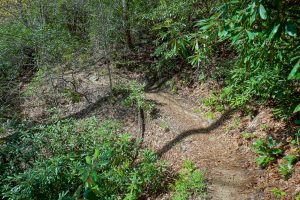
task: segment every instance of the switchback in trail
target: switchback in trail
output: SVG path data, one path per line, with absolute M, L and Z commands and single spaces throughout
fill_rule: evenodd
M 255 175 L 256 171 L 246 168 L 249 162 L 245 156 L 239 150 L 239 146 L 236 137 L 225 132 L 225 127 L 232 122 L 232 118 L 235 113 L 234 111 L 227 111 L 216 120 L 210 121 L 200 116 L 193 111 L 193 105 L 181 97 L 167 93 L 161 92 L 156 93 L 148 93 L 146 96 L 148 100 L 151 100 L 157 104 L 160 117 L 151 122 L 148 126 L 148 134 L 146 132 L 145 145 L 156 150 L 161 157 L 169 162 L 176 171 L 185 159 L 189 159 L 196 163 L 199 168 L 206 170 L 206 175 L 209 181 L 209 195 L 212 200 L 233 200 L 256 199 L 261 199 L 259 193 L 252 188 L 255 186 Z M 154 126 L 163 127 L 165 131 L 152 130 Z
M 209 119 L 205 115 L 205 108 L 191 100 L 189 96 L 171 94 L 167 92 L 157 91 L 146 93 L 146 99 L 150 100 L 157 106 L 156 118 L 151 120 L 147 119 L 144 146 L 148 148 L 152 149 L 176 171 L 181 168 L 184 160 L 188 159 L 193 161 L 199 169 L 206 171 L 206 176 L 208 180 L 208 191 L 210 199 L 215 200 L 231 200 L 262 199 L 261 195 L 255 188 L 257 182 L 256 178 L 259 173 L 256 169 L 252 168 L 254 160 L 249 153 L 249 149 L 245 149 L 244 145 L 239 145 L 240 132 L 237 130 L 238 126 L 232 129 L 235 119 L 240 118 L 234 110 L 225 111 L 222 115 Z M 134 108 L 124 107 L 122 97 L 117 97 L 114 100 L 108 95 L 109 81 L 98 74 L 99 69 L 88 73 L 85 72 L 74 74 L 73 78 L 77 80 L 81 80 L 79 91 L 86 94 L 92 102 L 82 101 L 75 103 L 68 103 L 59 98 L 56 100 L 66 103 L 60 103 L 60 109 L 63 114 L 62 119 L 71 118 L 81 119 L 94 116 L 101 120 L 112 119 L 118 120 L 124 124 L 124 132 L 136 133 L 136 125 L 135 112 Z M 43 100 L 48 98 L 41 98 L 37 95 L 27 99 L 23 105 L 24 113 L 33 119 L 39 120 L 43 116 L 40 111 L 48 110 L 39 105 L 44 105 Z M 120 81 L 125 82 L 138 79 L 137 77 L 125 76 L 123 72 L 116 74 L 114 80 L 118 80 L 118 85 Z M 169 199 L 168 193 L 155 199 L 159 200 Z M 46 89 L 50 90 L 49 85 L 44 85 Z M 206 95 L 200 92 L 197 96 Z M 71 79 L 72 77 L 67 76 L 65 77 Z

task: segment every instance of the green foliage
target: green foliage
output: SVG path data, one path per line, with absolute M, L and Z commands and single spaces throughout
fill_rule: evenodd
M 214 112 L 210 111 L 208 113 L 207 111 L 204 115 L 206 119 L 210 120 L 214 120 L 216 117 Z
M 295 108 L 294 113 L 300 112 L 300 104 Z
M 59 193 L 64 191 L 68 191 L 72 192 L 76 189 L 76 185 L 80 185 L 80 181 L 78 178 L 78 170 L 80 167 L 81 163 L 77 161 L 72 161 L 73 158 L 69 156 L 63 156 L 58 157 L 54 157 L 48 160 L 40 161 L 36 161 L 31 168 L 28 169 L 21 173 L 10 176 L 4 180 L 4 185 L 2 189 L 4 197 L 10 199 L 57 199 Z
M 287 195 L 286 192 L 285 192 L 278 188 L 273 188 L 271 191 L 275 197 L 275 198 L 280 199 L 284 199 L 286 196 Z
M 284 158 L 286 162 L 285 164 L 280 164 L 278 170 L 283 177 L 287 180 L 292 174 L 294 170 L 293 168 L 293 164 L 296 162 L 297 158 L 297 156 L 295 155 L 288 155 L 284 157 Z
M 184 35 L 182 35 L 181 30 L 185 28 L 185 24 L 182 24 L 177 22 L 173 22 L 173 20 L 172 19 L 168 19 L 160 26 L 155 27 L 155 30 L 160 31 L 160 37 L 157 42 L 157 46 L 158 45 L 160 40 L 164 42 L 156 49 L 154 55 L 159 56 L 163 56 L 165 60 L 166 59 L 173 59 L 177 57 L 182 55 L 184 59 L 185 58 L 189 57 L 189 53 L 187 47 L 189 43 L 189 38 L 188 38 Z M 161 31 L 165 29 L 166 30 L 165 32 Z
M 269 139 L 259 139 L 254 142 L 253 145 L 254 152 L 258 154 L 260 156 L 257 158 L 257 162 L 260 167 L 264 168 L 266 167 L 277 158 L 281 155 L 282 155 L 283 151 L 284 150 L 280 149 L 280 144 L 275 141 L 272 137 L 267 138 Z
M 300 73 L 299 69 L 300 65 L 300 59 L 295 65 L 292 70 L 290 74 L 289 75 L 288 79 L 291 79 L 289 80 L 294 79 L 299 80 L 300 78 Z
M 243 138 L 247 140 L 249 140 L 255 137 L 256 136 L 252 133 L 246 132 L 242 134 Z
M 5 132 L 5 128 L 4 127 L 0 127 L 0 134 L 4 133 Z
M 20 70 L 22 69 L 22 66 L 30 66 L 31 59 L 25 54 L 30 54 L 31 49 L 30 48 L 32 42 L 29 38 L 31 37 L 30 32 L 19 23 L 0 23 L 0 72 L 0 101 L 2 105 L 7 102 L 6 96 L 9 96 L 9 91 L 16 85 L 15 80 L 20 74 Z
M 173 79 L 169 80 L 166 84 L 170 89 L 173 94 L 175 94 L 177 91 L 176 81 L 173 77 Z
M 165 1 L 160 1 L 157 5 L 151 12 L 146 14 L 144 18 L 154 24 L 152 31 L 156 34 L 156 38 L 155 42 L 156 48 L 152 56 L 159 58 L 159 62 L 156 65 L 157 69 L 155 69 L 161 73 L 168 72 L 168 70 L 172 70 L 177 68 L 179 66 L 176 66 L 178 59 L 186 63 L 188 59 L 191 54 L 191 38 L 190 33 L 193 29 L 193 21 L 197 16 L 201 16 L 208 15 L 211 4 L 210 2 L 201 2 L 193 0 L 184 1 L 174 0 L 169 0 Z
M 299 147 L 300 147 L 300 129 L 296 130 L 295 134 L 295 138 L 292 140 L 291 145 L 293 145 Z
M 103 123 L 101 126 L 96 119 L 92 118 L 91 119 L 79 121 L 70 120 L 60 121 L 54 124 L 46 126 L 39 126 L 24 130 L 21 126 L 15 139 L 1 144 L 1 152 L 0 156 L 1 160 L 1 178 L 0 187 L 4 198 L 11 199 L 76 199 L 80 198 L 93 199 L 98 198 L 105 199 L 138 199 L 143 192 L 154 192 L 161 187 L 162 180 L 164 179 L 164 165 L 159 162 L 157 157 L 151 151 L 145 150 L 142 151 L 138 162 L 135 162 L 138 155 L 139 142 L 132 139 L 129 134 L 122 134 L 118 133 L 118 124 L 110 121 Z
M 135 104 L 140 108 L 144 107 L 145 105 L 145 100 L 144 85 L 140 84 L 136 81 L 134 81 L 129 85 L 129 89 L 130 93 L 128 97 L 125 102 L 127 104 Z
M 192 162 L 187 160 L 184 163 L 183 169 L 179 172 L 179 176 L 172 187 L 173 190 L 172 197 L 173 200 L 186 200 L 192 197 L 205 197 L 206 195 L 206 185 L 204 177 L 204 173 L 198 170 Z
M 83 96 L 79 93 L 71 89 L 67 88 L 65 88 L 63 92 L 64 96 L 68 99 L 70 99 L 73 103 L 77 103 L 81 101 L 82 97 Z
M 269 101 L 276 102 L 277 106 L 276 112 L 279 117 L 286 118 L 299 109 L 295 108 L 299 102 L 298 86 L 291 80 L 298 81 L 299 61 L 299 37 L 297 33 L 299 29 L 299 16 L 293 14 L 300 11 L 295 5 L 289 6 L 292 2 L 286 1 L 266 2 L 251 0 L 245 1 L 228 1 L 216 3 L 210 12 L 212 5 L 208 3 L 204 5 L 193 1 L 179 2 L 162 1 L 148 18 L 156 23 L 153 29 L 157 32 L 156 49 L 154 55 L 162 59 L 157 70 L 164 71 L 161 65 L 167 70 L 176 66 L 179 60 L 194 65 L 203 75 L 203 69 L 209 67 L 205 66 L 225 48 L 231 55 L 235 55 L 226 70 L 223 66 L 219 67 L 223 73 L 219 75 L 225 78 L 226 85 L 220 97 L 232 107 L 239 107 L 251 102 L 262 103 Z M 186 19 L 194 19 L 196 15 L 200 19 L 196 24 L 197 29 L 193 28 L 193 23 Z M 213 69 L 207 69 L 205 77 L 212 77 Z M 179 7 L 184 8 L 182 12 L 177 11 Z M 190 5 L 196 7 L 191 10 Z M 221 63 L 226 59 L 222 58 Z
M 200 82 L 210 77 L 226 85 L 221 94 L 216 94 L 202 102 L 214 111 L 223 111 L 225 102 L 234 108 L 243 106 L 249 103 L 253 105 L 271 102 L 275 113 L 281 117 L 286 118 L 300 111 L 299 96 L 300 65 L 299 14 L 299 1 L 265 0 L 227 1 L 167 0 L 143 1 L 137 0 L 128 1 L 128 10 L 124 12 L 121 1 L 71 0 L 48 1 L 44 0 L 1 1 L 0 40 L 0 121 L 6 121 L 6 117 L 3 113 L 7 108 L 7 104 L 14 108 L 12 101 L 16 101 L 25 81 L 30 81 L 25 92 L 25 96 L 32 96 L 44 77 L 50 74 L 52 66 L 61 66 L 60 73 L 72 67 L 78 68 L 91 57 L 98 61 L 103 59 L 111 61 L 116 50 L 122 52 L 125 43 L 125 34 L 132 34 L 134 43 L 144 39 L 154 42 L 155 48 L 149 47 L 144 49 L 152 53 L 156 73 L 160 76 L 169 76 L 187 66 L 196 67 Z M 154 192 L 159 188 L 163 177 L 164 167 L 152 152 L 144 150 L 139 155 L 140 142 L 133 139 L 127 134 L 119 134 L 117 123 L 107 122 L 100 126 L 98 120 L 91 119 L 82 121 L 64 120 L 48 125 L 34 125 L 28 121 L 10 128 L 7 124 L 0 126 L 0 133 L 13 132 L 12 136 L 0 142 L 0 189 L 6 199 L 131 199 L 139 199 L 144 192 Z M 204 195 L 205 189 L 203 173 L 197 170 L 191 162 L 187 162 L 173 188 L 173 199 L 186 199 L 193 195 Z M 258 164 L 262 167 L 266 167 L 284 153 L 278 143 L 271 138 L 257 140 L 254 144 L 254 151 L 259 155 Z M 126 103 L 150 112 L 154 105 L 146 101 L 144 86 L 134 81 L 129 87 L 120 89 L 129 93 Z M 287 179 L 292 173 L 295 156 L 289 155 L 284 158 L 285 162 L 279 166 L 279 172 Z M 78 102 L 82 99 L 80 93 L 66 88 L 62 93 L 73 102 Z M 173 93 L 177 92 L 176 83 L 174 78 L 168 83 Z M 299 130 L 292 144 L 299 147 Z M 277 189 L 273 192 L 281 198 L 286 194 Z M 207 118 L 214 119 L 214 112 L 206 112 Z M 191 81 L 185 75 L 183 83 L 187 85 Z M 236 120 L 231 128 L 239 127 L 240 121 Z M 243 138 L 250 139 L 252 135 L 245 133 Z
M 129 96 L 125 99 L 125 103 L 126 105 L 130 105 L 134 104 L 137 105 L 138 108 L 142 108 L 143 109 L 147 112 L 151 112 L 153 110 L 154 106 L 152 103 L 148 102 L 145 98 L 145 90 L 144 92 L 145 85 L 140 84 L 136 81 L 132 81 L 129 87 Z
M 219 101 L 219 100 L 218 96 L 213 94 L 211 97 L 207 98 L 202 100 L 203 104 L 208 107 L 213 107 L 217 105 L 218 105 Z
M 35 74 L 30 83 L 28 84 L 27 85 L 26 89 L 23 94 L 26 96 L 33 96 L 35 93 L 35 91 L 39 90 L 39 86 L 41 86 L 43 84 L 44 78 L 46 74 L 46 70 L 45 66 L 43 69 L 42 67 L 38 69 L 38 70 Z
M 195 38 L 199 41 L 203 41 L 200 48 L 198 44 L 192 57 L 192 64 L 196 65 L 202 60 L 203 56 L 208 58 L 218 52 L 211 47 L 219 43 L 230 42 L 232 46 L 232 50 L 239 55 L 234 59 L 233 67 L 227 80 L 227 87 L 225 88 L 221 97 L 229 103 L 233 107 L 238 107 L 243 105 L 254 99 L 263 101 L 272 99 L 282 105 L 281 109 L 281 116 L 285 116 L 282 113 L 291 114 L 294 109 L 295 104 L 299 102 L 297 92 L 297 87 L 290 81 L 286 78 L 292 79 L 298 71 L 299 59 L 297 53 L 299 49 L 299 38 L 296 31 L 299 30 L 299 18 L 292 13 L 300 12 L 296 6 L 289 6 L 290 1 L 260 2 L 250 0 L 245 2 L 229 1 L 220 4 L 211 17 L 200 21 L 197 24 L 199 30 Z M 291 66 L 296 63 L 293 71 Z M 281 13 L 285 13 L 284 17 Z
M 0 27 L 0 99 L 1 105 L 13 107 L 16 101 L 17 104 L 20 96 L 20 84 L 30 80 L 36 72 L 40 70 L 46 72 L 48 76 L 51 72 L 50 68 L 66 61 L 64 55 L 72 55 L 76 52 L 80 51 L 81 53 L 86 51 L 87 43 L 87 38 L 82 35 L 86 35 L 87 23 L 88 18 L 85 16 L 86 6 L 77 6 L 82 1 L 57 0 L 59 1 L 34 0 L 32 1 L 6 1 L 1 3 L 0 16 L 1 14 Z M 33 90 L 32 83 L 24 95 L 32 95 Z M 37 83 L 37 80 L 32 81 Z
M 205 106 L 213 110 L 214 111 L 216 111 L 221 112 L 225 110 L 224 104 L 223 103 L 220 99 L 218 94 L 214 94 L 214 92 L 210 97 L 206 98 L 205 97 L 202 101 Z
M 131 139 L 128 135 L 121 137 L 125 146 L 121 146 L 120 151 L 124 151 L 126 154 L 119 152 L 118 157 L 113 160 L 109 159 L 111 156 L 111 152 L 103 152 L 100 150 L 96 150 L 92 157 L 88 156 L 86 158 L 86 162 L 89 168 L 83 172 L 81 177 L 85 184 L 84 198 L 90 199 L 94 196 L 106 199 L 117 199 L 121 197 L 124 199 L 137 199 L 146 190 L 150 190 L 154 191 L 158 189 L 163 178 L 163 167 L 158 165 L 157 164 L 157 158 L 151 151 L 143 151 L 143 158 L 141 160 L 139 165 L 134 165 L 132 159 L 127 151 L 132 150 L 130 145 L 128 145 Z

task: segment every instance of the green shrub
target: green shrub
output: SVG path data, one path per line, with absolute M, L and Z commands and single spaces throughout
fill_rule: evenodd
M 283 151 L 284 150 L 280 149 L 280 144 L 275 141 L 272 137 L 267 138 L 269 139 L 260 139 L 256 140 L 253 144 L 254 152 L 258 154 L 260 156 L 257 158 L 257 162 L 260 167 L 264 168 L 268 166 L 271 162 L 275 161 L 275 160 L 278 156 L 282 155 Z
M 179 173 L 179 176 L 172 187 L 173 190 L 172 197 L 173 200 L 186 200 L 193 196 L 196 197 L 205 197 L 206 195 L 206 185 L 205 181 L 204 174 L 201 170 L 200 172 L 191 161 L 185 161 L 183 168 Z
M 269 102 L 275 102 L 276 106 L 273 113 L 282 118 L 287 118 L 300 110 L 299 99 L 299 69 L 300 62 L 298 53 L 299 49 L 299 16 L 293 14 L 299 12 L 299 2 L 295 3 L 288 1 L 262 1 L 250 0 L 237 2 L 233 0 L 202 4 L 192 0 L 187 2 L 167 1 L 160 2 L 156 8 L 149 14 L 148 19 L 155 23 L 154 30 L 157 34 L 155 54 L 159 59 L 157 70 L 162 74 L 166 74 L 171 68 L 179 70 L 188 63 L 197 68 L 198 71 L 208 78 L 212 77 L 221 78 L 225 87 L 219 98 L 232 107 L 240 107 L 250 103 L 265 104 Z M 209 63 L 216 58 L 220 58 L 220 53 L 224 55 L 213 69 Z M 199 19 L 194 25 L 190 19 Z
M 243 138 L 247 140 L 249 140 L 255 137 L 256 136 L 252 133 L 246 132 L 242 134 Z
M 153 69 L 161 76 L 168 74 L 173 71 L 179 70 L 183 66 L 188 64 L 189 58 L 191 56 L 192 48 L 191 41 L 192 37 L 189 33 L 193 32 L 194 19 L 200 16 L 200 17 L 207 16 L 211 7 L 212 3 L 208 2 L 201 2 L 194 0 L 181 1 L 179 0 L 168 0 L 166 1 L 159 1 L 151 12 L 147 12 L 144 17 L 152 26 L 152 31 L 156 36 L 154 43 L 156 47 L 152 55 L 158 59 L 158 62 L 155 64 Z
M 206 98 L 205 97 L 202 101 L 203 105 L 209 108 L 213 111 L 223 112 L 225 109 L 225 107 L 223 103 L 218 94 L 213 93 L 210 97 Z
M 144 109 L 147 113 L 150 113 L 154 108 L 154 104 L 146 100 L 145 95 L 145 85 L 143 84 L 138 83 L 137 81 L 133 81 L 129 86 L 129 96 L 124 100 L 125 105 L 131 105 L 135 104 L 138 108 Z
M 69 88 L 65 88 L 63 92 L 63 94 L 65 98 L 70 100 L 73 103 L 79 103 L 81 101 L 82 97 L 82 95 L 74 90 Z
M 278 188 L 273 188 L 271 191 L 277 200 L 278 199 L 284 199 L 286 196 L 287 195 L 286 192 L 285 192 Z
M 283 164 L 280 164 L 278 170 L 281 175 L 287 180 L 292 174 L 294 170 L 293 168 L 293 164 L 296 162 L 297 158 L 297 156 L 295 155 L 288 155 L 284 157 L 284 160 L 287 162 Z
M 214 77 L 222 79 L 225 87 L 219 98 L 232 107 L 240 107 L 250 103 L 266 104 L 268 102 L 275 102 L 276 106 L 273 113 L 282 118 L 289 118 L 293 113 L 300 111 L 299 98 L 299 69 L 300 62 L 298 53 L 299 49 L 299 17 L 293 14 L 299 12 L 299 3 L 294 4 L 289 1 L 260 1 L 250 0 L 237 2 L 233 0 L 222 2 L 201 4 L 192 0 L 187 2 L 167 1 L 161 2 L 153 11 L 148 18 L 155 23 L 154 29 L 157 33 L 155 56 L 160 58 L 158 66 L 160 73 L 165 74 L 171 69 L 178 68 L 177 71 L 189 63 L 207 78 Z M 209 63 L 220 57 L 220 53 L 224 55 L 213 69 Z M 192 22 L 186 19 L 194 19 L 198 19 L 194 28 Z M 181 5 L 185 10 L 178 9 Z
M 288 180 L 289 178 L 292 174 L 294 170 L 292 166 L 293 165 L 284 164 L 280 164 L 278 168 L 279 173 L 282 175 L 285 180 Z
M 299 12 L 299 2 L 295 5 L 289 1 L 256 1 L 252 0 L 242 1 L 238 1 L 231 0 L 224 2 L 220 2 L 215 8 L 211 17 L 198 21 L 196 26 L 200 28 L 193 36 L 191 40 L 194 52 L 191 58 L 191 64 L 197 66 L 202 63 L 206 59 L 210 59 L 218 54 L 224 47 L 232 53 L 238 55 L 233 58 L 232 66 L 227 71 L 226 86 L 221 97 L 233 107 L 239 107 L 253 101 L 257 103 L 265 103 L 269 100 L 278 104 L 276 112 L 280 117 L 287 117 L 291 115 L 297 104 L 299 104 L 298 91 L 299 87 L 292 80 L 296 81 L 299 80 L 299 45 L 299 36 L 297 35 L 299 28 L 299 16 L 295 16 L 294 13 Z
M 93 199 L 97 198 L 106 199 L 128 199 L 132 200 L 137 199 L 145 192 L 151 193 L 159 189 L 164 178 L 164 165 L 159 161 L 155 154 L 147 150 L 141 150 L 140 154 L 138 153 L 140 142 L 135 140 L 128 134 L 122 134 L 118 132 L 119 125 L 115 122 L 109 121 L 99 125 L 99 122 L 94 118 L 79 121 L 71 120 L 64 120 L 51 125 L 34 127 L 25 131 L 21 126 L 18 135 L 16 139 L 7 142 L 1 145 L 1 152 L 0 157 L 2 162 L 0 168 L 2 172 L 0 186 L 4 198 L 11 199 L 76 199 L 80 198 Z
M 291 144 L 295 146 L 300 147 L 300 129 L 298 129 L 297 131 L 296 129 L 295 138 L 292 140 Z

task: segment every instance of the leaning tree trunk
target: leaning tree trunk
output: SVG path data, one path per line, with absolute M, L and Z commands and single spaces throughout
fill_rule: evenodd
M 131 36 L 130 25 L 128 15 L 128 7 L 127 0 L 122 0 L 123 14 L 123 25 L 125 32 L 127 43 L 128 48 L 131 49 L 133 48 L 132 38 Z
M 144 140 L 145 128 L 145 116 L 144 109 L 142 108 L 138 108 L 138 133 L 139 137 L 143 140 L 142 141 Z
M 138 134 L 137 139 L 141 139 L 141 144 L 140 142 L 138 148 L 135 149 L 135 151 L 132 163 L 133 164 L 136 159 L 137 159 L 141 148 L 144 140 L 145 126 L 145 116 L 143 108 L 141 108 L 137 106 L 138 114 L 138 123 L 137 132 Z

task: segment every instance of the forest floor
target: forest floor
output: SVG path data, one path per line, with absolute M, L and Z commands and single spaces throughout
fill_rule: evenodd
M 242 132 L 253 120 L 242 116 L 239 112 L 231 110 L 220 113 L 209 113 L 200 100 L 210 95 L 210 89 L 204 84 L 196 88 L 190 89 L 186 88 L 179 90 L 174 94 L 165 89 L 159 91 L 146 93 L 146 98 L 154 103 L 156 108 L 155 116 L 147 117 L 144 146 L 157 152 L 160 157 L 168 163 L 172 170 L 178 171 L 182 165 L 184 160 L 188 159 L 194 162 L 199 169 L 205 171 L 208 184 L 208 198 L 214 200 L 226 200 L 269 199 L 265 193 L 267 187 L 263 185 L 264 181 L 270 186 L 270 180 L 277 182 L 273 175 L 258 168 L 255 162 L 255 156 L 251 151 L 251 141 L 245 140 L 242 136 Z M 137 129 L 137 119 L 135 109 L 131 107 L 124 107 L 122 97 L 113 99 L 107 98 L 109 91 L 109 81 L 97 66 L 93 70 L 65 76 L 66 79 L 75 78 L 80 84 L 79 91 L 85 94 L 89 101 L 84 99 L 76 103 L 61 97 L 57 93 L 55 97 L 58 104 L 54 107 L 61 118 L 75 118 L 79 119 L 94 116 L 101 120 L 112 119 L 120 121 L 123 125 L 123 131 L 135 134 Z M 30 97 L 26 98 L 23 107 L 23 114 L 32 119 L 39 122 L 53 114 L 47 106 L 51 90 L 47 83 L 42 86 Z M 114 85 L 140 78 L 138 74 L 114 69 L 113 74 Z M 169 199 L 169 194 L 163 194 L 155 198 L 156 200 Z M 58 85 L 60 81 L 56 81 L 53 85 Z M 263 116 L 267 121 L 270 117 Z M 260 120 L 259 124 L 266 123 Z M 264 127 L 256 128 L 260 130 Z

